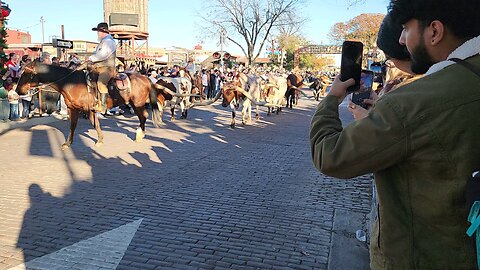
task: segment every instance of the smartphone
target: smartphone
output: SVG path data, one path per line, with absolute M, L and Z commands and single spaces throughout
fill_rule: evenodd
M 374 72 L 369 70 L 363 70 L 361 71 L 360 80 L 360 85 L 358 91 L 357 91 L 352 94 L 352 102 L 366 109 L 368 109 L 369 105 L 363 102 L 363 100 L 368 99 L 370 99 L 371 95 L 374 77 Z
M 354 41 L 344 41 L 342 46 L 341 69 L 341 81 L 345 81 L 351 78 L 355 79 L 356 85 L 352 86 L 347 89 L 347 93 L 351 93 L 357 91 L 360 87 L 360 81 L 362 61 L 363 49 L 363 43 Z

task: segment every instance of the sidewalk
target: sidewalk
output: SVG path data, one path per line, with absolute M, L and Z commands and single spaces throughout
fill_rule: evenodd
M 38 125 L 47 124 L 57 121 L 62 120 L 67 120 L 69 119 L 65 117 L 67 116 L 60 115 L 56 115 L 52 114 L 53 115 L 45 116 L 36 116 L 31 118 L 27 120 L 13 121 L 8 120 L 6 121 L 0 121 L 0 135 L 5 133 L 6 131 L 14 129 L 21 128 L 29 127 Z

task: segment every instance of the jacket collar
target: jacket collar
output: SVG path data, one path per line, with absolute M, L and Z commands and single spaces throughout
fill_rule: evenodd
M 460 46 L 451 53 L 446 59 L 457 58 L 464 60 L 472 56 L 476 55 L 480 53 L 480 36 L 471 39 L 467 41 Z M 445 60 L 432 65 L 425 75 L 429 75 L 441 70 L 455 63 L 455 62 L 449 60 Z

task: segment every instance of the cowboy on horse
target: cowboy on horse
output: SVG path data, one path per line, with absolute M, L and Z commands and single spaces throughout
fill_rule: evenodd
M 92 29 L 92 31 L 97 31 L 98 37 L 100 43 L 97 47 L 95 53 L 88 58 L 87 62 L 91 63 L 95 73 L 98 73 L 97 86 L 99 94 L 98 101 L 93 109 L 98 112 L 105 113 L 107 108 L 108 88 L 108 83 L 115 74 L 116 46 L 116 44 L 109 32 L 107 23 L 102 22 Z

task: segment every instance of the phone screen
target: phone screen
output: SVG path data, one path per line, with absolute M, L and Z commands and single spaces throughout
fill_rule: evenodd
M 361 42 L 349 41 L 345 41 L 342 46 L 341 72 L 341 80 L 345 81 L 351 78 L 355 80 L 356 84 L 348 88 L 347 91 L 349 93 L 353 92 L 358 91 L 360 85 L 360 81 L 363 50 L 363 45 Z
M 361 106 L 366 109 L 368 108 L 368 104 L 364 103 L 363 100 L 366 99 L 370 99 L 373 84 L 374 74 L 372 71 L 366 70 L 361 71 L 359 90 L 357 91 L 352 94 L 352 102 L 356 104 Z

